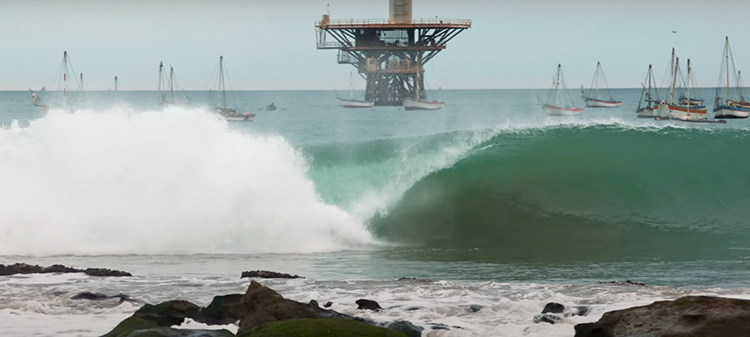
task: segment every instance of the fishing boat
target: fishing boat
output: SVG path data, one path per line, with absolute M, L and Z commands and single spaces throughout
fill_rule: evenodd
M 569 116 L 578 115 L 582 113 L 584 109 L 576 107 L 564 83 L 561 65 L 558 64 L 556 75 L 553 82 L 553 89 L 548 98 L 547 103 L 543 106 L 543 110 L 549 115 L 558 116 Z M 569 104 L 563 104 L 561 101 L 560 92 L 560 88 L 561 84 L 569 100 Z
M 730 74 L 736 74 L 736 70 L 734 66 L 733 58 L 730 47 L 728 37 L 726 37 L 724 53 L 722 60 L 722 71 L 719 78 L 719 85 L 716 90 L 716 96 L 714 104 L 714 117 L 717 119 L 742 119 L 750 117 L 750 104 L 744 102 L 744 98 L 740 91 L 740 78 L 741 74 L 737 74 L 736 82 L 738 85 L 733 96 L 730 85 Z M 726 96 L 722 97 L 725 92 Z M 730 63 L 732 71 L 730 71 Z M 726 84 L 725 89 L 723 84 Z
M 236 109 L 230 106 L 227 102 L 227 98 L 225 80 L 226 75 L 223 60 L 223 56 L 220 56 L 217 81 L 216 82 L 216 90 L 210 93 L 210 98 L 214 106 L 217 113 L 222 116 L 225 120 L 235 122 L 246 122 L 253 121 L 256 116 L 256 114 L 252 112 L 240 112 Z
M 702 120 L 706 119 L 707 110 L 705 106 L 701 104 L 703 100 L 690 97 L 690 89 L 692 82 L 692 68 L 689 58 L 687 62 L 687 80 L 682 81 L 685 95 L 675 102 L 675 92 L 678 79 L 682 79 L 682 74 L 679 67 L 679 58 L 675 58 L 674 67 L 672 70 L 672 79 L 670 87 L 669 112 L 670 119 L 679 119 L 693 121 Z
M 653 73 L 652 65 L 649 65 L 645 82 L 647 84 L 642 84 L 643 88 L 642 93 L 639 99 L 639 104 L 636 111 L 638 118 L 649 118 L 654 119 L 661 114 L 668 117 L 668 107 L 663 101 L 659 99 L 658 90 L 657 90 Z M 646 106 L 641 107 L 645 101 Z M 652 90 L 656 97 L 652 94 Z
M 586 103 L 586 107 L 597 108 L 617 108 L 621 106 L 622 102 L 614 99 L 609 88 L 600 63 L 598 62 L 590 90 L 587 92 L 583 92 L 583 97 Z M 609 98 L 607 100 L 599 97 L 599 87 L 602 82 Z
M 59 76 L 56 86 L 62 94 L 62 98 L 52 99 L 50 100 L 52 104 L 47 104 L 40 93 L 46 91 L 44 86 L 38 93 L 30 89 L 33 105 L 44 110 L 45 112 L 52 108 L 69 109 L 80 104 L 73 104 L 70 97 L 71 85 L 74 89 L 83 90 L 83 74 L 80 75 L 81 83 L 70 83 L 78 81 L 66 50 L 63 54 L 63 59 L 58 72 Z M 49 99 L 49 94 L 45 94 L 46 95 Z M 71 78 L 70 74 L 74 74 Z
M 175 73 L 174 68 L 170 66 L 170 72 L 168 76 L 164 73 L 164 69 L 163 62 L 160 62 L 158 80 L 157 86 L 158 104 L 163 107 L 166 106 L 179 106 L 184 105 L 190 100 L 184 90 L 179 89 L 177 79 Z M 175 93 L 177 90 L 177 96 Z M 182 94 L 179 94 L 181 90 Z
M 360 100 L 356 100 L 354 97 L 354 88 L 353 90 L 354 84 L 353 73 L 350 72 L 349 87 L 349 92 L 350 94 L 348 98 L 338 98 L 342 103 L 342 107 L 347 108 L 370 108 L 374 106 L 374 101 Z
M 445 103 L 440 101 L 429 101 L 425 100 L 426 92 L 424 89 L 423 81 L 420 75 L 419 71 L 415 77 L 415 85 L 414 89 L 415 93 L 415 98 L 405 98 L 403 101 L 403 105 L 405 110 L 438 110 L 444 107 Z M 422 69 L 420 61 L 418 69 Z

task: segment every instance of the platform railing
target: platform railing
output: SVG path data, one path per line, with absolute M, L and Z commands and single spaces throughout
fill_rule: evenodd
M 432 19 L 414 19 L 410 22 L 398 23 L 393 23 L 386 19 L 360 19 L 338 20 L 330 20 L 326 22 L 326 26 L 335 26 L 358 25 L 386 25 L 390 24 L 433 25 L 447 24 L 452 25 L 471 26 L 473 20 L 467 19 L 445 19 L 436 18 Z M 321 27 L 323 21 L 316 21 L 315 24 L 317 27 Z

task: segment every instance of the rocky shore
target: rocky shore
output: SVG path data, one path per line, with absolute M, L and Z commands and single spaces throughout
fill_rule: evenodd
M 6 265 L 0 264 L 0 276 L 5 276 L 19 274 L 30 274 L 61 273 L 83 273 L 90 276 L 111 277 L 126 277 L 133 276 L 127 272 L 102 268 L 96 268 L 78 269 L 56 264 L 48 267 L 44 267 L 36 265 L 31 265 L 23 263 L 18 263 L 11 265 Z

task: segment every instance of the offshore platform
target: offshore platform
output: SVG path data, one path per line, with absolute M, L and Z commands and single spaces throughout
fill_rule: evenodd
M 329 13 L 324 15 L 322 20 L 315 23 L 316 31 L 317 49 L 338 49 L 338 64 L 352 64 L 366 80 L 366 100 L 375 102 L 375 105 L 401 105 L 405 98 L 425 99 L 426 95 L 424 81 L 424 65 L 446 48 L 448 42 L 463 31 L 471 28 L 472 20 L 444 19 L 412 19 L 412 0 L 389 0 L 389 20 L 331 20 Z

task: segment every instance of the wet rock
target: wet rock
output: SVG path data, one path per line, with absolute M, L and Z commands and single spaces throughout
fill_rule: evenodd
M 440 323 L 431 323 L 429 324 L 433 331 L 434 330 L 450 330 L 450 329 L 447 325 Z
M 135 317 L 146 319 L 155 323 L 160 326 L 170 327 L 169 326 L 182 324 L 185 318 L 197 316 L 200 310 L 200 307 L 190 302 L 182 300 L 171 300 L 155 305 L 146 304 L 136 311 L 132 316 Z
M 250 330 L 267 323 L 292 319 L 311 318 L 321 319 L 326 318 L 346 319 L 351 320 L 353 317 L 341 314 L 335 311 L 319 308 L 316 302 L 306 304 L 286 299 L 273 290 L 258 283 L 253 280 L 242 298 L 240 311 L 241 315 L 239 334 Z
M 534 323 L 538 323 L 536 324 L 543 323 L 556 324 L 562 322 L 562 317 L 559 316 L 555 314 L 542 314 L 534 317 Z
M 600 282 L 600 284 L 610 284 L 626 286 L 635 286 L 646 287 L 647 285 L 643 283 L 635 282 L 629 281 L 631 280 L 628 280 L 624 281 L 616 281 L 604 282 Z
M 223 325 L 236 323 L 241 317 L 240 311 L 243 294 L 230 294 L 232 295 L 215 296 L 212 301 L 207 307 L 200 309 L 197 315 L 191 318 L 198 322 L 210 325 Z
M 564 315 L 566 316 L 564 317 L 573 316 L 585 316 L 589 314 L 591 310 L 591 307 L 583 306 L 575 306 L 577 307 L 572 307 L 565 311 Z
M 664 336 L 675 337 L 697 337 L 750 336 L 750 301 L 743 300 L 704 296 L 690 296 L 671 301 L 664 301 L 656 302 L 650 305 L 609 312 L 604 314 L 600 320 L 594 323 L 579 324 L 575 326 L 576 337 L 660 337 Z
M 332 306 L 333 304 L 333 302 L 329 301 L 325 303 L 324 306 L 326 308 L 328 308 Z
M 98 293 L 85 292 L 81 292 L 71 297 L 71 299 L 76 300 L 102 300 L 110 298 L 110 297 L 104 294 Z
M 132 276 L 130 273 L 126 272 L 101 268 L 89 268 L 84 270 L 72 268 L 57 264 L 47 267 L 43 267 L 36 265 L 31 265 L 23 263 L 17 263 L 12 265 L 4 265 L 0 264 L 0 276 L 20 274 L 45 273 L 84 273 L 91 276 Z
M 407 308 L 406 311 L 416 311 L 422 309 L 419 307 L 409 307 L 411 308 Z
M 422 335 L 423 328 L 415 325 L 410 322 L 406 321 L 396 321 L 391 323 L 386 326 L 388 328 L 402 333 L 408 337 L 421 337 Z
M 376 301 L 365 299 L 360 299 L 355 302 L 358 306 L 359 311 L 360 310 L 369 310 L 376 311 L 383 310 L 383 309 Z
M 269 323 L 255 328 L 240 331 L 237 336 L 242 337 L 282 337 L 305 336 L 346 337 L 404 337 L 405 335 L 399 332 L 383 327 L 378 327 L 356 320 L 328 319 L 293 319 Z
M 116 326 L 112 331 L 101 337 L 129 337 L 133 336 L 164 337 L 231 337 L 235 335 L 226 330 L 197 330 L 175 329 L 167 327 L 161 327 L 157 324 L 149 320 L 137 317 L 129 317 Z
M 480 305 L 470 305 L 468 309 L 467 307 L 467 312 L 475 313 L 480 311 L 483 307 Z
M 243 271 L 240 278 L 281 278 L 290 279 L 303 278 L 301 276 L 277 272 L 260 270 L 254 271 Z
M 558 303 L 551 302 L 546 304 L 542 311 L 542 314 L 549 313 L 563 313 L 565 310 L 565 306 L 559 303 Z

